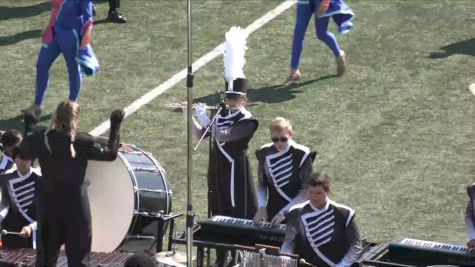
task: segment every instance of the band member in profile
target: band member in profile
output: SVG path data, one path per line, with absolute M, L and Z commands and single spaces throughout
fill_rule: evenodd
M 110 120 L 111 126 L 107 145 L 96 138 L 84 133 L 78 133 L 79 106 L 77 102 L 65 101 L 59 104 L 52 119 L 50 128 L 45 132 L 36 132 L 34 126 L 38 119 L 34 114 L 25 113 L 25 138 L 21 147 L 27 149 L 28 155 L 38 159 L 43 175 L 39 182 L 38 194 L 39 198 L 38 217 L 38 223 L 39 239 L 37 253 L 37 266 L 55 266 L 59 254 L 60 246 L 64 243 L 69 266 L 89 266 L 89 255 L 91 248 L 91 215 L 87 193 L 87 183 L 84 182 L 88 160 L 112 161 L 116 159 L 119 147 L 119 130 L 125 114 L 123 110 L 116 110 L 111 113 Z
M 253 119 L 251 113 L 245 108 L 246 102 L 246 91 L 247 83 L 245 79 L 239 79 L 234 81 L 233 90 L 226 91 L 225 96 L 225 103 L 227 107 L 219 114 L 209 136 L 213 137 L 213 144 L 208 170 L 211 181 L 213 195 L 211 201 L 211 211 L 212 215 L 221 215 L 242 218 L 252 218 L 256 211 L 257 207 L 254 185 L 251 173 L 249 160 L 247 154 L 248 145 L 252 137 L 258 126 L 257 120 Z M 205 127 L 212 121 L 206 115 L 205 106 L 198 102 L 195 107 L 198 117 L 203 126 L 193 118 L 194 134 L 198 139 L 204 133 Z
M 224 96 L 224 104 L 211 128 L 211 133 L 205 136 L 213 138 L 208 171 L 208 177 L 212 193 L 211 198 L 211 214 L 251 219 L 257 211 L 256 195 L 247 150 L 250 141 L 258 127 L 258 121 L 252 118 L 251 113 L 246 109 L 247 99 L 247 81 L 243 72 L 247 33 L 239 27 L 232 27 L 226 34 L 224 57 L 225 68 L 226 90 Z M 204 104 L 196 103 L 195 108 L 200 124 L 193 118 L 193 129 L 195 136 L 199 137 L 206 132 L 206 128 L 213 122 L 206 114 L 206 108 Z M 217 250 L 217 257 L 216 266 L 224 266 L 225 254 L 223 250 Z
M 259 208 L 254 218 L 254 222 L 265 221 L 269 218 L 272 224 L 279 224 L 283 222 L 285 218 L 284 216 L 292 206 L 307 200 L 307 191 L 308 181 L 313 171 L 312 164 L 316 156 L 316 152 L 312 151 L 307 147 L 299 144 L 293 141 L 293 133 L 291 121 L 282 117 L 275 117 L 269 127 L 272 142 L 264 145 L 256 151 L 256 156 L 258 160 L 258 179 L 257 192 Z
M 15 150 L 22 141 L 22 136 L 20 132 L 16 130 L 11 129 L 6 131 L 0 131 L 0 147 L 1 151 L 0 162 L 0 174 L 6 173 L 6 172 L 15 167 L 15 163 L 13 158 L 13 154 Z
M 211 203 L 211 214 L 251 219 L 255 214 L 257 207 L 254 184 L 251 173 L 250 165 L 247 153 L 248 145 L 254 133 L 258 127 L 258 121 L 252 118 L 251 113 L 246 109 L 247 101 L 247 81 L 242 70 L 245 63 L 244 54 L 245 56 L 247 32 L 238 27 L 232 27 L 226 34 L 224 57 L 226 88 L 223 108 L 212 126 L 211 134 L 205 135 L 214 139 L 210 157 L 208 174 L 211 181 L 212 198 Z M 200 124 L 193 118 L 193 130 L 196 137 L 200 138 L 212 121 L 207 115 L 205 105 L 200 102 L 194 105 Z
M 226 91 L 225 96 L 225 100 L 226 108 L 221 111 L 217 116 L 216 122 L 212 127 L 211 133 L 205 136 L 213 138 L 213 142 L 208 169 L 208 174 L 210 181 L 212 195 L 211 196 L 211 214 L 250 219 L 256 213 L 257 207 L 254 185 L 251 173 L 250 163 L 247 154 L 248 145 L 252 137 L 258 126 L 257 120 L 253 119 L 251 114 L 245 107 L 247 101 L 246 96 L 246 85 L 247 83 L 245 79 L 238 79 L 233 82 L 232 90 Z M 205 105 L 201 103 L 196 103 L 195 107 L 198 117 L 202 124 L 206 127 L 212 121 L 206 116 Z M 193 118 L 193 127 L 194 135 L 199 139 L 206 129 L 201 125 Z M 225 258 L 225 254 L 223 250 L 217 250 L 217 261 L 215 266 L 224 266 Z M 186 110 L 182 113 L 186 115 Z
M 31 158 L 17 147 L 13 155 L 15 163 L 15 167 L 10 170 L 6 174 L 0 175 L 0 185 L 1 189 L 0 204 L 0 221 L 2 228 L 11 232 L 19 232 L 19 235 L 14 234 L 10 234 L 2 236 L 2 248 L 6 249 L 27 248 L 36 248 L 36 231 L 37 227 L 36 216 L 36 209 L 37 199 L 36 190 L 39 179 L 41 179 L 41 174 L 39 170 L 32 168 L 32 162 Z
M 307 191 L 309 200 L 303 203 L 293 206 L 290 211 L 286 216 L 287 224 L 285 239 L 281 249 L 281 254 L 296 254 L 309 263 L 316 266 L 351 266 L 353 262 L 358 259 L 362 251 L 362 244 L 355 221 L 355 211 L 348 207 L 337 203 L 329 199 L 330 187 L 330 177 L 324 173 L 317 172 L 311 177 Z
M 470 252 L 475 252 L 475 212 L 474 208 L 475 194 L 475 183 L 474 183 L 467 187 L 467 193 L 469 197 L 468 205 L 467 206 L 465 218 L 465 222 L 467 230 L 468 240 L 467 246 Z

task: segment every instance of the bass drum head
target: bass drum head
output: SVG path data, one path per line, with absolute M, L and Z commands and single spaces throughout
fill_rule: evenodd
M 133 183 L 121 153 L 120 152 L 117 158 L 114 162 L 89 161 L 86 173 L 86 179 L 89 184 L 88 190 L 88 194 L 91 212 L 92 238 L 92 251 L 97 252 L 113 252 L 122 242 L 128 231 L 134 215 L 134 188 Z

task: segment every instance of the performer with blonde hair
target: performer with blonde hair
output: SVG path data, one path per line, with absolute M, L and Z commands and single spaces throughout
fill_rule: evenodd
M 311 150 L 307 147 L 296 143 L 293 139 L 293 133 L 291 121 L 282 117 L 275 117 L 269 127 L 270 135 L 272 142 L 264 145 L 255 152 L 259 163 L 258 168 L 258 179 L 257 192 L 259 208 L 254 217 L 254 222 L 265 221 L 269 220 L 274 224 L 278 224 L 283 222 L 285 218 L 284 216 L 293 205 L 300 203 L 306 200 L 307 195 L 306 191 L 309 179 L 313 169 L 312 164 L 316 156 L 316 152 Z
M 28 152 L 30 157 L 38 158 L 43 175 L 39 182 L 39 190 L 38 225 L 39 239 L 37 253 L 37 266 L 54 266 L 58 258 L 60 246 L 64 243 L 69 266 L 89 266 L 89 253 L 91 249 L 91 216 L 87 192 L 87 185 L 84 181 L 88 160 L 113 161 L 117 156 L 119 145 L 119 130 L 125 114 L 123 110 L 116 110 L 111 113 L 110 120 L 111 126 L 108 140 L 106 145 L 98 138 L 77 131 L 80 110 L 77 102 L 65 101 L 59 104 L 53 117 L 51 127 L 45 132 L 36 132 L 34 126 L 39 120 L 34 114 L 25 113 L 25 140 L 21 147 Z

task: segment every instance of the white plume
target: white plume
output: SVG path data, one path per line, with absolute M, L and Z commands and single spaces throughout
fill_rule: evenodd
M 232 86 L 233 81 L 239 78 L 245 78 L 243 71 L 244 66 L 246 61 L 245 58 L 245 52 L 247 49 L 246 43 L 247 41 L 246 39 L 248 35 L 244 30 L 237 26 L 233 26 L 225 35 L 226 40 L 224 47 L 224 67 L 225 77 L 228 82 L 229 86 Z

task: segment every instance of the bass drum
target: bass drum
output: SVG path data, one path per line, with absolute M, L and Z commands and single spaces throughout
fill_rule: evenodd
M 166 227 L 158 229 L 157 217 L 171 213 L 172 200 L 171 202 L 172 191 L 164 169 L 152 155 L 134 146 L 128 145 L 125 149 L 120 149 L 117 159 L 112 162 L 89 161 L 85 180 L 89 183 L 88 192 L 92 218 L 92 252 L 111 252 L 116 250 L 134 252 L 152 249 L 156 243 L 156 239 L 166 231 Z

